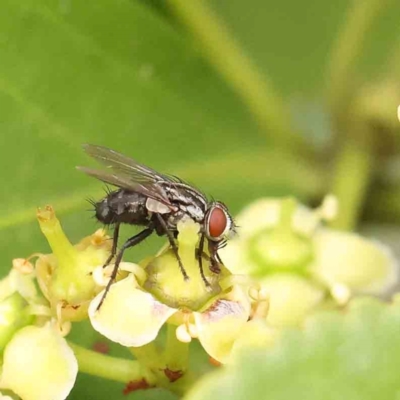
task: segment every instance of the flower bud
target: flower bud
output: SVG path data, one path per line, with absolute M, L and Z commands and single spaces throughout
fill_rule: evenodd
M 315 258 L 311 268 L 313 275 L 335 291 L 345 294 L 344 286 L 354 293 L 379 294 L 383 293 L 394 285 L 398 279 L 398 265 L 396 260 L 389 248 L 380 243 L 364 238 L 358 234 L 342 232 L 326 229 L 321 229 L 315 236 L 314 242 L 315 248 Z
M 0 301 L 0 353 L 2 353 L 5 347 L 15 333 L 23 327 L 33 322 L 34 316 L 30 314 L 27 302 L 17 291 L 8 297 Z
M 27 326 L 23 328 L 15 334 L 5 349 L 0 382 L 0 388 L 10 389 L 25 400 L 61 400 L 67 397 L 74 384 L 78 370 L 77 362 L 73 352 L 68 346 L 65 340 L 48 323 L 45 327 Z
M 300 276 L 292 274 L 277 274 L 265 278 L 259 282 L 268 295 L 270 300 L 270 306 L 267 318 L 268 323 L 275 327 L 282 327 L 295 326 L 301 323 L 306 315 L 315 310 L 317 306 L 321 304 L 325 297 L 325 291 L 308 280 Z
M 109 256 L 112 243 L 104 233 L 104 231 L 98 231 L 94 234 L 85 238 L 75 246 L 69 242 L 52 208 L 48 206 L 45 210 L 39 210 L 37 215 L 41 230 L 46 237 L 53 252 L 49 255 L 41 255 L 36 263 L 36 269 L 38 282 L 43 293 L 50 302 L 53 312 L 59 318 L 70 320 L 79 320 L 87 316 L 87 309 L 90 302 L 102 288 L 96 283 L 92 277 L 93 270 L 97 267 L 103 265 Z

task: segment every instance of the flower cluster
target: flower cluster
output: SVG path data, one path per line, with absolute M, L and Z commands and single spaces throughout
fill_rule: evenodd
M 237 217 L 237 223 L 241 228 L 240 235 L 229 243 L 221 253 L 222 258 L 232 273 L 250 275 L 256 278 L 270 298 L 270 310 L 267 319 L 270 325 L 277 327 L 298 325 L 313 310 L 323 307 L 341 306 L 347 303 L 351 296 L 360 294 L 381 295 L 391 289 L 398 281 L 398 265 L 389 248 L 378 242 L 365 238 L 358 234 L 333 230 L 323 225 L 323 221 L 329 221 L 335 218 L 338 208 L 337 202 L 333 196 L 327 196 L 320 207 L 314 210 L 308 209 L 292 198 L 280 199 L 271 198 L 259 200 L 245 208 Z
M 102 307 L 97 311 L 98 304 L 105 293 L 101 292 L 91 303 L 89 315 L 94 328 L 113 341 L 129 347 L 137 347 L 145 345 L 154 340 L 165 322 L 176 327 L 176 337 L 182 342 L 188 342 L 197 337 L 209 355 L 220 362 L 226 362 L 229 358 L 231 349 L 237 336 L 250 317 L 251 309 L 251 300 L 242 286 L 235 284 L 232 274 L 223 267 L 219 275 L 206 268 L 205 277 L 210 285 L 206 287 L 199 271 L 198 262 L 194 256 L 199 235 L 199 225 L 190 220 L 178 225 L 179 234 L 178 239 L 180 256 L 190 279 L 185 281 L 180 273 L 176 257 L 171 249 L 166 249 L 157 256 L 147 261 L 143 269 L 135 265 L 126 263 L 125 267 L 132 269 L 129 276 L 112 286 Z M 203 264 L 207 265 L 207 255 L 203 255 Z
M 52 209 L 38 210 L 38 218 L 41 229 L 53 250 L 52 254 L 34 254 L 30 258 L 37 258 L 35 266 L 27 259 L 15 259 L 10 274 L 0 282 L 0 350 L 3 362 L 0 377 L 0 388 L 11 390 L 25 400 L 65 399 L 73 386 L 78 370 L 78 364 L 74 354 L 64 338 L 71 330 L 71 321 L 83 320 L 87 315 L 87 309 L 91 300 L 102 288 L 97 286 L 91 275 L 94 268 L 105 261 L 110 251 L 110 243 L 102 230 L 82 240 L 77 246 L 72 246 L 66 237 Z
M 51 207 L 38 211 L 38 223 L 52 250 L 51 254 L 35 254 L 27 259 L 15 259 L 10 274 L 0 281 L 0 390 L 14 393 L 26 400 L 50 400 L 66 398 L 73 386 L 78 372 L 78 347 L 65 339 L 75 322 L 88 318 L 93 328 L 108 339 L 129 348 L 137 359 L 127 376 L 117 378 L 127 383 L 127 389 L 161 386 L 178 391 L 177 383 L 186 376 L 188 345 L 195 337 L 213 360 L 219 364 L 229 363 L 242 351 L 249 347 L 272 345 L 280 328 L 300 324 L 306 315 L 317 308 L 343 306 L 352 295 L 361 293 L 380 294 L 397 282 L 397 265 L 389 250 L 382 245 L 355 234 L 335 231 L 324 226 L 322 222 L 334 218 L 337 211 L 336 200 L 329 195 L 318 209 L 311 210 L 290 199 L 265 199 L 252 204 L 236 218 L 241 234 L 219 253 L 224 262 L 218 274 L 207 268 L 211 259 L 207 252 L 197 256 L 200 226 L 191 220 L 178 223 L 177 245 L 189 279 L 184 281 L 174 252 L 166 246 L 157 254 L 138 263 L 121 262 L 116 281 L 105 294 L 114 265 L 103 266 L 110 254 L 112 242 L 102 229 L 73 246 L 69 241 Z M 150 346 L 164 327 L 168 330 L 163 353 Z M 206 285 L 200 273 L 198 257 L 202 257 Z
M 260 306 L 266 302 L 251 283 L 238 280 L 222 265 L 220 274 L 216 274 L 206 267 L 205 276 L 210 285 L 205 285 L 195 256 L 199 238 L 199 225 L 190 220 L 178 224 L 178 242 L 180 255 L 190 279 L 185 281 L 179 271 L 177 261 L 171 249 L 165 248 L 157 255 L 143 261 L 140 265 L 122 261 L 116 283 L 112 285 L 101 307 L 99 305 L 114 266 L 102 267 L 109 255 L 112 243 L 101 229 L 74 246 L 68 241 L 51 207 L 38 212 L 39 224 L 54 253 L 49 254 L 34 254 L 36 261 L 34 265 L 27 259 L 15 259 L 12 271 L 1 283 L 0 314 L 0 346 L 3 362 L 0 378 L 0 388 L 11 390 L 25 400 L 64 399 L 73 386 L 78 370 L 77 360 L 65 337 L 70 332 L 73 322 L 89 318 L 94 329 L 113 341 L 132 348 L 144 347 L 155 339 L 165 323 L 173 329 L 175 337 L 171 342 L 189 343 L 193 338 L 197 338 L 211 357 L 221 363 L 227 362 L 236 348 L 235 342 L 246 343 L 248 325 L 258 320 L 255 331 L 263 332 L 267 307 Z M 176 373 L 178 377 L 184 374 L 185 366 L 180 366 L 182 370 L 170 372 L 171 358 L 164 367 L 165 375 Z M 209 254 L 203 253 L 203 265 L 209 264 Z M 247 294 L 252 288 L 253 298 Z M 172 376 L 171 383 L 178 378 Z

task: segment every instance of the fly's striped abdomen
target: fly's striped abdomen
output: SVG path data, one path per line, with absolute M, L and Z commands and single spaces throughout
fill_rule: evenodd
M 146 207 L 146 202 L 147 198 L 143 195 L 139 193 L 123 190 L 118 190 L 110 193 L 102 200 L 96 203 L 95 206 L 96 218 L 101 222 L 108 225 L 113 224 L 117 222 L 135 225 L 147 225 L 149 222 L 149 213 Z

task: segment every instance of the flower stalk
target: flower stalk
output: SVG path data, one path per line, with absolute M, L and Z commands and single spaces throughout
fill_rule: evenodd
M 214 11 L 202 0 L 193 0 L 189 2 L 185 0 L 169 0 L 168 3 L 170 8 L 185 25 L 201 48 L 206 59 L 225 80 L 240 97 L 263 131 L 268 134 L 274 143 L 283 147 L 297 149 L 301 143 L 300 137 L 294 134 L 287 117 L 288 113 L 282 100 L 267 77 L 259 71 L 257 66 L 238 44 L 225 25 Z
M 130 360 L 113 357 L 95 352 L 96 351 L 89 350 L 69 341 L 68 343 L 74 352 L 77 359 L 80 371 L 92 375 L 115 381 L 126 383 L 133 381 L 140 381 L 145 380 L 149 386 L 153 386 L 156 381 L 155 377 L 151 370 L 142 363 L 136 360 Z
M 351 98 L 355 73 L 356 62 L 359 58 L 368 32 L 372 26 L 374 21 L 390 2 L 390 0 L 365 0 L 363 1 L 353 0 L 350 5 L 343 26 L 338 35 L 330 56 L 327 76 L 328 96 L 333 113 L 340 121 L 348 109 Z
M 164 355 L 165 364 L 168 369 L 172 371 L 180 371 L 183 375 L 188 368 L 189 352 L 189 347 L 190 343 L 186 343 L 181 341 L 177 338 L 176 326 L 172 324 L 167 324 L 167 335 L 166 344 L 165 348 Z
M 332 228 L 343 230 L 353 230 L 356 226 L 358 218 L 362 208 L 371 177 L 374 163 L 373 140 L 372 141 L 373 133 L 370 127 L 366 124 L 359 124 L 360 134 L 352 138 L 348 138 L 339 152 L 337 157 L 331 191 L 337 198 L 340 205 L 340 211 L 337 216 L 331 223 Z

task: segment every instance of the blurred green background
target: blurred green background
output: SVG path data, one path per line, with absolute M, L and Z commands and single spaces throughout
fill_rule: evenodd
M 85 142 L 109 146 L 164 172 L 177 174 L 227 204 L 235 213 L 252 200 L 262 196 L 293 195 L 308 204 L 315 204 L 330 190 L 335 174 L 335 155 L 342 142 L 348 139 L 348 130 L 337 132 L 340 121 L 329 87 L 338 42 L 349 43 L 357 34 L 349 29 L 349 40 L 340 37 L 348 25 L 350 1 L 247 1 L 232 0 L 194 1 L 172 0 L 100 0 L 93 2 L 70 0 L 2 0 L 0 18 L 0 168 L 2 172 L 0 226 L 1 270 L 4 275 L 15 257 L 24 257 L 34 252 L 48 252 L 49 248 L 35 220 L 36 206 L 53 205 L 71 241 L 76 242 L 99 227 L 88 210 L 87 197 L 101 198 L 104 185 L 75 171 L 75 165 L 91 165 L 80 148 Z M 365 1 L 365 16 L 371 20 L 356 42 L 351 68 L 351 78 L 342 79 L 343 87 L 350 81 L 362 102 L 367 97 L 361 89 L 376 84 L 379 99 L 379 82 L 399 78 L 400 60 L 399 1 Z M 396 99 L 384 95 L 381 100 L 365 107 L 365 121 L 374 123 L 373 168 L 369 168 L 357 207 L 366 221 L 397 221 L 399 217 L 397 158 L 398 131 L 388 139 L 385 132 L 392 129 L 397 107 Z M 124 387 L 81 375 L 70 399 L 118 397 Z M 142 246 L 128 253 L 126 258 L 135 261 L 163 242 L 153 237 Z M 84 325 L 73 333 L 74 340 L 91 345 L 98 338 Z M 158 398 L 160 391 L 148 391 L 131 397 Z M 123 234 L 132 234 L 132 228 L 126 227 Z M 346 110 L 346 92 L 341 107 Z M 374 151 L 382 146 L 391 150 Z M 391 115 L 387 124 L 385 112 Z

